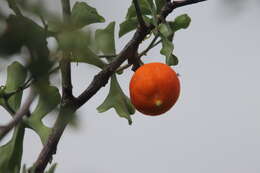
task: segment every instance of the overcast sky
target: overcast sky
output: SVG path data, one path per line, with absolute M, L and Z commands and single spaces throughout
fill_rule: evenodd
M 178 9 L 168 19 L 172 19 L 179 14 L 188 13 L 192 19 L 191 28 L 177 33 L 174 41 L 175 45 L 175 53 L 179 58 L 180 63 L 175 69 L 181 76 L 181 95 L 176 105 L 167 113 L 158 117 L 149 117 L 137 112 L 133 117 L 133 126 L 128 126 L 126 119 L 118 118 L 113 109 L 103 114 L 97 113 L 96 108 L 102 102 L 108 93 L 109 85 L 101 90 L 85 105 L 79 110 L 80 130 L 67 129 L 59 144 L 57 153 L 53 160 L 58 163 L 57 173 L 140 173 L 260 173 L 260 81 L 259 77 L 260 71 L 260 56 L 259 49 L 260 41 L 259 6 L 250 5 L 241 13 L 237 13 L 221 6 L 217 0 L 212 0 L 207 2 Z M 119 25 L 125 15 L 131 0 L 97 0 L 89 2 L 96 7 L 101 15 L 106 16 L 107 22 L 116 21 Z M 73 82 L 76 95 L 87 86 L 98 71 L 94 66 L 80 65 L 73 65 Z M 30 165 L 34 162 L 41 148 L 40 139 L 28 130 L 26 136 L 23 162 Z M 159 47 L 150 52 L 143 60 L 146 62 L 165 61 L 159 52 Z M 129 71 L 123 75 L 119 76 L 119 81 L 126 94 L 129 94 L 128 89 L 129 81 L 133 72 Z M 132 35 L 132 33 L 116 41 L 118 52 Z M 62 11 L 57 1 L 48 0 L 51 9 L 57 12 Z M 48 117 L 45 122 L 50 122 L 54 117 Z M 4 115 L 0 119 L 7 119 Z M 104 23 L 98 26 L 105 27 Z

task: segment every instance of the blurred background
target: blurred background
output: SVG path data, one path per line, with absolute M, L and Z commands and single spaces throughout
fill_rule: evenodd
M 96 110 L 108 93 L 109 85 L 101 90 L 86 104 L 79 111 L 79 128 L 67 128 L 59 144 L 57 153 L 54 157 L 54 162 L 58 162 L 57 173 L 83 173 L 87 172 L 96 173 L 131 173 L 135 172 L 164 173 L 246 173 L 260 173 L 260 167 L 260 86 L 259 73 L 260 55 L 259 51 L 260 39 L 260 25 L 259 21 L 260 13 L 260 4 L 258 0 L 209 0 L 209 1 L 177 9 L 167 19 L 174 19 L 177 15 L 186 13 L 193 19 L 190 27 L 177 33 L 174 41 L 175 53 L 179 58 L 180 64 L 174 68 L 179 73 L 182 87 L 181 95 L 176 105 L 167 113 L 158 117 L 149 117 L 137 112 L 133 117 L 133 125 L 129 126 L 126 120 L 118 117 L 113 109 L 100 115 Z M 118 26 L 124 19 L 131 0 L 94 0 L 84 0 L 91 5 L 97 8 L 100 14 L 106 18 L 106 23 L 102 24 L 92 25 L 93 28 L 104 28 L 110 21 L 116 21 L 118 30 Z M 92 80 L 98 69 L 92 66 L 83 64 L 73 64 L 73 83 L 75 95 L 79 94 Z M 27 130 L 24 146 L 25 146 L 23 162 L 30 166 L 36 159 L 41 148 L 40 139 L 31 131 Z M 148 56 L 143 58 L 145 63 L 157 61 L 164 62 L 164 58 L 160 53 L 160 46 L 148 52 Z M 61 6 L 59 1 L 45 0 L 43 4 L 52 12 L 61 15 Z M 133 72 L 129 70 L 118 78 L 122 87 L 127 95 L 129 81 Z M 120 39 L 115 39 L 118 53 L 134 33 L 130 33 Z M 0 123 L 8 122 L 9 118 L 6 112 L 1 108 Z M 45 123 L 51 126 L 56 116 L 49 116 L 44 119 Z M 0 83 L 4 83 L 6 76 L 3 72 L 4 62 L 0 65 L 1 70 Z M 5 2 L 0 2 L 1 11 L 5 11 Z M 55 77 L 54 83 L 58 83 L 60 79 Z M 147 47 L 145 43 L 141 48 Z

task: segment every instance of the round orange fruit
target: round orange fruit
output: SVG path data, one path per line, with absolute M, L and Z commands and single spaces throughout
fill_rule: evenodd
M 134 74 L 131 79 L 129 88 L 130 90 L 130 98 L 132 103 L 138 111 L 144 114 L 153 116 L 162 114 L 168 111 L 176 102 L 179 96 L 180 92 L 180 82 L 176 73 L 172 68 L 165 64 L 161 63 L 149 63 L 140 67 Z

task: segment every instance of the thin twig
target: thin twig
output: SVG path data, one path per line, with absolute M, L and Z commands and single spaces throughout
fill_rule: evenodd
M 134 5 L 135 7 L 137 18 L 139 22 L 141 28 L 146 29 L 147 27 L 145 22 L 142 16 L 142 14 L 140 6 L 138 0 L 133 0 Z
M 181 1 L 173 1 L 172 5 L 173 3 L 173 7 L 174 9 L 180 7 L 193 4 L 205 1 L 208 1 L 206 0 L 185 0 Z
M 147 48 L 138 55 L 138 59 L 141 59 L 142 56 L 146 55 L 146 53 L 150 50 L 155 47 L 155 43 L 156 41 L 159 37 L 157 34 Z M 126 64 L 120 67 L 115 71 L 117 72 L 121 72 L 126 69 L 128 68 L 133 64 L 127 63 L 129 64 Z
M 138 58 L 140 58 L 145 55 L 146 55 L 148 51 L 154 47 L 154 43 L 156 42 L 159 37 L 159 35 L 156 35 L 153 39 L 152 41 L 147 48 L 138 55 Z
M 48 30 L 48 26 L 46 22 L 45 21 L 44 17 L 40 14 L 39 13 L 39 17 L 42 23 L 45 30 Z
M 16 0 L 7 0 L 9 7 L 13 10 L 15 14 L 19 16 L 23 16 L 20 10 L 17 5 Z
M 132 47 L 132 52 L 131 56 L 129 53 L 128 60 L 128 64 L 132 64 L 133 66 L 132 65 L 132 70 L 135 71 L 142 65 L 140 60 L 138 58 L 138 50 L 139 44 L 137 44 Z M 143 18 L 142 13 L 139 2 L 138 0 L 133 0 L 133 3 L 135 8 L 136 14 L 139 24 L 139 29 L 145 31 L 149 30 L 148 29 L 148 27 L 145 22 Z
M 45 34 L 45 37 L 47 37 L 49 33 L 48 32 L 48 24 L 46 23 L 44 18 L 42 14 L 39 14 L 39 17 L 43 25 Z
M 22 107 L 17 111 L 13 117 L 12 121 L 10 121 L 7 125 L 1 126 L 0 127 L 0 142 L 6 134 L 15 127 L 18 123 L 22 121 L 23 117 L 29 112 L 29 108 L 35 97 L 35 94 L 33 90 L 32 89 L 26 101 Z

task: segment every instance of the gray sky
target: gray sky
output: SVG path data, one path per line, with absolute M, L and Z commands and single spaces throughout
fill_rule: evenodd
M 192 19 L 191 28 L 176 33 L 175 42 L 175 52 L 181 63 L 175 68 L 181 76 L 181 96 L 175 106 L 167 113 L 158 117 L 150 117 L 137 113 L 133 117 L 133 126 L 128 126 L 126 119 L 118 118 L 113 109 L 103 114 L 97 113 L 96 108 L 104 99 L 108 92 L 109 87 L 104 88 L 80 109 L 80 130 L 67 129 L 60 142 L 57 154 L 53 159 L 58 162 L 57 173 L 83 173 L 87 172 L 94 173 L 159 173 L 210 173 L 260 173 L 260 167 L 260 90 L 260 82 L 259 78 L 260 70 L 259 48 L 260 42 L 259 6 L 252 5 L 241 13 L 232 13 L 223 8 L 218 1 L 212 1 L 178 9 L 168 19 L 173 19 L 177 14 L 188 13 Z M 106 16 L 107 22 L 116 21 L 118 25 L 125 16 L 130 0 L 94 0 L 89 3 L 96 6 L 101 15 Z M 76 95 L 81 92 L 90 82 L 98 70 L 94 67 L 87 65 L 73 65 L 73 82 Z M 29 129 L 25 139 L 24 162 L 30 165 L 36 158 L 41 147 L 40 140 Z M 159 47 L 150 52 L 143 60 L 146 62 L 165 61 L 159 53 Z M 132 74 L 130 70 L 118 78 L 124 90 L 128 95 L 128 84 Z M 132 35 L 132 34 L 116 40 L 118 52 Z M 61 11 L 59 3 L 48 0 L 53 11 Z M 51 122 L 54 117 L 48 117 L 45 122 Z

